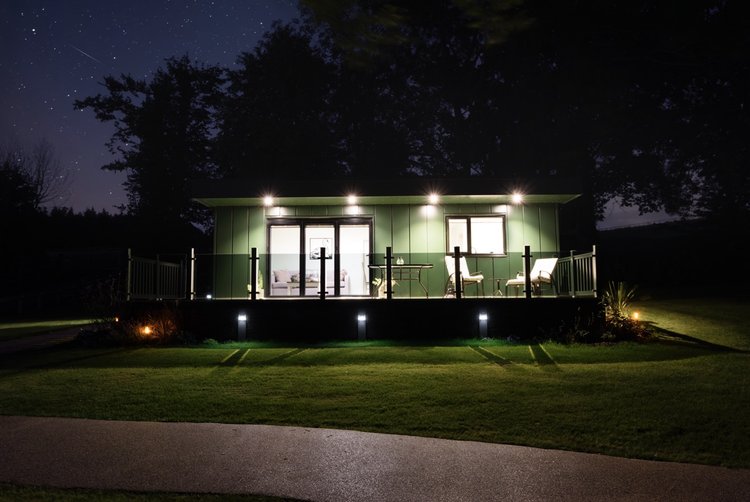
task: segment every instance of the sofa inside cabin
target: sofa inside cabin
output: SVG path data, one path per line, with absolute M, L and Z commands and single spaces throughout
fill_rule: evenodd
M 300 296 L 301 278 L 299 270 L 279 269 L 272 271 L 270 279 L 269 290 L 270 296 Z M 320 278 L 318 272 L 305 273 L 304 279 L 305 291 L 305 296 L 317 295 L 320 287 Z M 339 276 L 340 295 L 346 295 L 350 294 L 350 276 L 345 269 L 341 269 Z M 326 291 L 329 296 L 334 294 L 334 270 L 326 270 Z

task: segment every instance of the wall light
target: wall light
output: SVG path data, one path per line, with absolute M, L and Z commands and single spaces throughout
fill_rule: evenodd
M 425 205 L 421 206 L 421 212 L 423 216 L 427 217 L 431 217 L 436 215 L 437 213 L 437 209 L 435 205 Z
M 274 199 L 271 195 L 267 195 L 263 197 L 263 202 L 266 207 L 268 207 L 273 206 L 274 200 Z
M 435 193 L 431 193 L 428 197 L 428 200 L 430 204 L 437 204 L 439 201 L 439 195 Z
M 353 194 L 349 194 L 347 198 L 347 202 L 349 205 L 353 205 L 357 203 L 357 196 Z
M 523 194 L 519 193 L 520 192 L 516 192 L 512 194 L 511 199 L 514 204 L 519 204 L 523 203 L 524 199 Z

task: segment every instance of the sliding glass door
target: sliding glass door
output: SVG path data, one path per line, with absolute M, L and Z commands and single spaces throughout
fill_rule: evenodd
M 304 245 L 305 273 L 308 280 L 304 292 L 306 296 L 320 295 L 321 288 L 325 288 L 327 296 L 331 296 L 335 294 L 334 271 L 335 237 L 335 227 L 331 225 L 324 225 L 310 224 L 304 226 Z M 325 260 L 325 278 L 323 278 L 322 268 L 323 260 Z
M 369 271 L 367 266 L 371 247 L 371 224 L 370 220 L 332 219 L 305 220 L 278 220 L 269 225 L 269 263 L 267 291 L 273 297 L 317 296 L 324 287 L 327 296 L 360 296 L 369 295 Z M 321 271 L 323 260 L 325 264 L 325 274 Z

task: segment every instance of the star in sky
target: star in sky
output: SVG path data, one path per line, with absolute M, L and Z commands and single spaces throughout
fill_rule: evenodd
M 181 1 L 162 0 L 118 2 L 103 2 L 95 0 L 5 0 L 0 4 L 0 147 L 7 148 L 17 145 L 29 147 L 41 140 L 47 140 L 54 146 L 57 158 L 71 172 L 72 182 L 69 192 L 53 204 L 81 211 L 88 208 L 116 212 L 115 207 L 127 201 L 122 185 L 126 175 L 100 170 L 101 166 L 113 160 L 105 145 L 115 128 L 96 120 L 91 110 L 74 111 L 73 101 L 105 91 L 100 84 L 106 75 L 130 74 L 136 78 L 149 79 L 168 57 L 187 55 L 194 61 L 232 68 L 241 53 L 252 50 L 275 20 L 288 21 L 298 16 L 297 3 L 293 0 L 269 0 L 264 2 L 251 0 Z

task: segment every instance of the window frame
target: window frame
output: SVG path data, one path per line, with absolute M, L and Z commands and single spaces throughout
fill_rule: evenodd
M 450 246 L 450 220 L 465 220 L 467 236 L 466 237 L 468 250 L 461 250 L 461 255 L 466 256 L 493 257 L 508 257 L 507 244 L 507 218 L 506 214 L 490 213 L 488 214 L 464 214 L 446 215 L 445 220 L 446 254 L 452 254 L 453 250 Z M 472 227 L 471 222 L 472 218 L 497 218 L 501 220 L 501 227 L 502 253 L 475 253 L 471 252 L 472 248 Z

